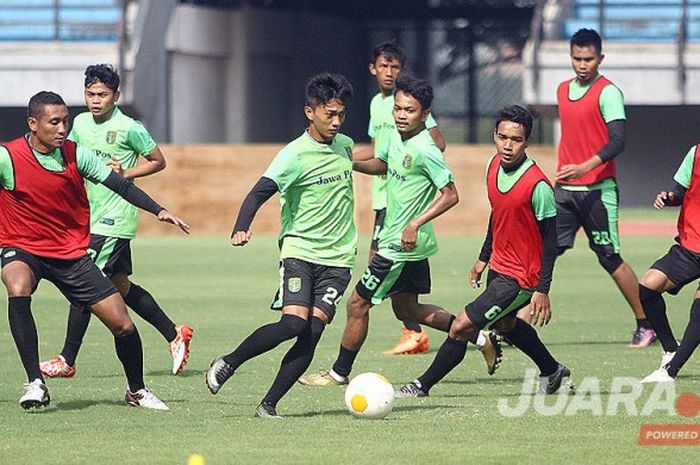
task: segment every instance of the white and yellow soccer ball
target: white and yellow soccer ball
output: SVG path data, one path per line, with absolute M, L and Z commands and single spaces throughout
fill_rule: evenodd
M 360 418 L 380 419 L 386 417 L 392 410 L 394 403 L 394 396 L 395 392 L 393 386 L 384 376 L 374 373 L 369 372 L 358 375 L 350 381 L 345 392 L 345 404 L 350 413 Z

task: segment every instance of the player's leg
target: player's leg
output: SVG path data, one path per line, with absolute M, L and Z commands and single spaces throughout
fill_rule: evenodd
M 214 394 L 218 393 L 221 387 L 243 363 L 276 347 L 283 342 L 298 337 L 306 329 L 309 310 L 312 306 L 313 298 L 313 279 L 312 264 L 303 260 L 288 258 L 283 260 L 283 277 L 281 293 L 283 301 L 282 316 L 277 322 L 266 324 L 256 329 L 230 353 L 216 358 L 212 362 L 206 376 L 206 381 L 210 391 Z
M 700 290 L 696 292 L 690 311 L 689 321 L 680 344 L 674 356 L 665 368 L 671 378 L 675 379 L 681 369 L 689 359 L 700 343 Z
M 577 205 L 581 212 L 589 212 L 583 218 L 583 227 L 589 241 L 589 246 L 595 253 L 601 266 L 609 273 L 633 312 L 636 320 L 636 329 L 628 346 L 634 348 L 647 347 L 656 340 L 656 335 L 646 318 L 640 301 L 638 279 L 631 267 L 620 257 L 620 244 L 618 228 L 618 192 L 616 186 L 610 186 L 588 192 L 578 192 Z
M 36 326 L 31 311 L 31 296 L 35 290 L 41 277 L 41 265 L 36 258 L 19 249 L 5 248 L 2 251 L 2 280 L 6 288 L 8 297 L 8 318 L 11 333 L 27 376 L 28 381 L 24 386 L 24 392 L 19 402 L 24 409 L 45 407 L 50 404 L 50 398 L 39 367 L 38 338 Z
M 268 417 L 272 414 L 276 415 L 276 408 L 277 404 L 310 365 L 317 345 L 327 324 L 332 320 L 336 312 L 336 308 L 350 281 L 350 269 L 315 265 L 314 300 L 312 314 L 304 332 L 298 336 L 297 340 L 285 355 L 275 380 L 258 408 L 258 416 Z

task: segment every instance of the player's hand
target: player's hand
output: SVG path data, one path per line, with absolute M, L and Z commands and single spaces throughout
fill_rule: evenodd
M 667 205 L 667 201 L 670 203 L 674 201 L 675 195 L 673 192 L 661 191 L 656 197 L 655 201 L 653 203 L 654 208 L 661 210 Z
M 552 317 L 550 301 L 548 294 L 535 291 L 531 299 L 530 308 L 530 313 L 532 317 L 531 324 L 535 327 L 539 322 L 539 327 L 548 324 Z
M 107 164 L 108 167 L 118 174 L 122 176 L 124 176 L 125 171 L 122 166 L 114 156 L 112 156 L 110 160 Z
M 558 181 L 562 180 L 573 181 L 580 178 L 582 176 L 588 171 L 584 165 L 585 164 L 571 164 L 562 166 L 560 170 L 556 174 L 556 180 Z
M 236 247 L 245 245 L 249 242 L 252 235 L 252 231 L 235 231 L 231 237 L 231 242 L 232 246 Z
M 190 226 L 182 219 L 166 210 L 162 210 L 157 216 L 159 221 L 164 222 L 170 223 L 179 227 L 185 234 L 190 234 Z
M 480 260 L 477 260 L 471 269 L 469 274 L 469 278 L 470 284 L 472 288 L 478 288 L 481 284 L 481 277 L 487 265 L 487 263 Z
M 402 251 L 410 251 L 416 248 L 417 244 L 417 239 L 418 229 L 413 223 L 409 223 L 404 230 L 402 234 L 401 241 Z

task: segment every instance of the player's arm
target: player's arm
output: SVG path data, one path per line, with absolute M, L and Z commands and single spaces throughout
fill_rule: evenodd
M 556 208 L 553 190 L 546 182 L 540 181 L 533 191 L 532 205 L 542 239 L 542 250 L 540 259 L 541 263 L 538 283 L 535 288 L 531 301 L 531 312 L 533 316 L 532 324 L 536 325 L 539 320 L 540 325 L 548 324 L 551 318 L 551 307 L 548 294 L 550 289 L 555 261 L 558 253 L 556 230 Z
M 166 160 L 159 147 L 156 146 L 144 156 L 145 162 L 139 163 L 132 168 L 127 169 L 123 169 L 120 163 L 113 157 L 108 164 L 111 169 L 124 177 L 128 179 L 133 179 L 148 176 L 164 170 L 166 168 L 167 164 Z
M 245 198 L 239 212 L 233 229 L 231 235 L 231 242 L 233 246 L 243 246 L 251 239 L 251 234 L 250 227 L 257 212 L 263 204 L 279 190 L 277 184 L 272 180 L 262 176 Z
M 370 144 L 361 149 L 354 152 L 353 155 L 353 161 L 365 161 L 374 158 L 375 154 L 375 143 L 374 138 L 372 138 Z
M 160 205 L 145 192 L 123 177 L 112 170 L 100 160 L 94 152 L 79 145 L 78 144 L 77 163 L 78 169 L 82 177 L 96 183 L 100 183 L 116 193 L 133 205 L 141 209 L 149 212 L 155 215 L 159 221 L 170 223 L 177 226 L 184 232 L 189 234 L 190 226 L 182 219 L 168 211 Z
M 402 250 L 409 251 L 416 247 L 418 229 L 423 225 L 438 217 L 456 205 L 459 201 L 458 193 L 454 182 L 450 181 L 449 183 L 440 189 L 440 193 L 423 213 L 411 220 L 403 231 L 401 240 Z
M 679 183 L 675 183 L 673 190 L 667 191 L 662 191 L 658 194 L 653 203 L 654 208 L 658 209 L 662 209 L 666 206 L 678 206 L 682 205 L 685 195 L 688 189 Z
M 371 159 L 360 161 L 353 161 L 353 170 L 366 174 L 371 175 L 379 175 L 386 174 L 387 170 L 387 163 L 380 158 L 371 158 Z
M 442 134 L 438 126 L 427 129 L 434 142 L 441 152 L 444 152 L 446 148 L 446 143 Z
M 690 185 L 693 176 L 695 156 L 697 145 L 690 148 L 674 176 L 675 185 L 672 191 L 661 191 L 657 196 L 653 204 L 654 208 L 661 209 L 667 206 L 675 206 L 682 205 L 685 195 Z
M 489 218 L 486 237 L 485 238 L 480 251 L 479 257 L 472 267 L 469 274 L 470 285 L 474 288 L 480 287 L 481 279 L 483 272 L 484 272 L 492 254 L 492 245 L 493 241 L 492 228 L 492 213 Z

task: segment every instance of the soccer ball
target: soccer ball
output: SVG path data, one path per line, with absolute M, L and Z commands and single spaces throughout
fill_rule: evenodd
M 345 392 L 345 404 L 350 413 L 358 417 L 374 419 L 380 419 L 385 417 L 391 412 L 394 402 L 394 389 L 390 382 L 383 376 L 375 373 L 363 373 L 351 380 Z

